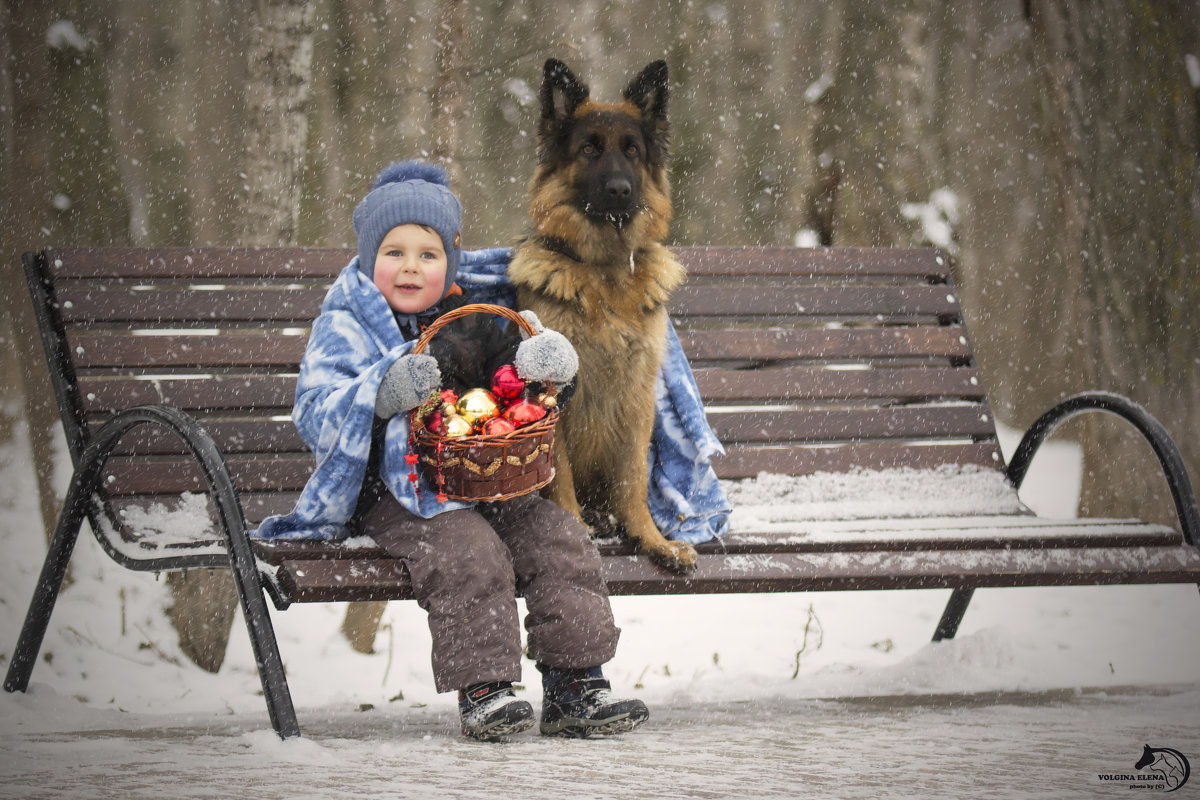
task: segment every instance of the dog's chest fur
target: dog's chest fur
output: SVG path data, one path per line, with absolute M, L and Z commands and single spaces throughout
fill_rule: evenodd
M 619 431 L 631 416 L 630 403 L 652 403 L 653 387 L 664 349 L 667 317 L 666 304 L 672 290 L 682 281 L 685 272 L 665 247 L 653 243 L 636 252 L 633 271 L 627 262 L 609 265 L 587 264 L 550 250 L 533 241 L 525 241 L 518 248 L 508 272 L 518 290 L 518 306 L 535 311 L 545 326 L 564 334 L 575 347 L 580 359 L 577 393 L 563 419 L 570 428 L 594 431 Z
M 608 265 L 589 264 L 550 250 L 533 241 L 527 241 L 519 245 L 508 273 L 518 290 L 518 307 L 533 309 L 545 325 L 564 334 L 579 349 L 591 350 L 615 360 L 630 357 L 630 349 L 644 350 L 648 341 L 655 343 L 656 362 L 660 356 L 667 299 L 684 277 L 684 271 L 665 247 L 655 244 L 645 246 L 636 252 L 631 270 L 627 262 Z

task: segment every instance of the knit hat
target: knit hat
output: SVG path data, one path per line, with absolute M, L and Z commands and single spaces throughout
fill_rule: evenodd
M 462 209 L 459 201 L 449 188 L 449 178 L 443 167 L 425 162 L 411 160 L 391 164 L 380 173 L 373 188 L 360 203 L 353 214 L 353 223 L 358 239 L 359 270 L 372 281 L 377 252 L 384 238 L 391 229 L 404 224 L 418 224 L 427 226 L 437 232 L 443 243 L 447 260 L 447 268 L 442 297 L 449 291 L 457 275 L 461 252 L 460 230 Z

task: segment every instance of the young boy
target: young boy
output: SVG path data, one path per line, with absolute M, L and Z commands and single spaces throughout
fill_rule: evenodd
M 544 693 L 540 729 L 543 734 L 575 737 L 626 732 L 646 720 L 649 712 L 640 700 L 614 698 L 599 666 L 612 658 L 618 638 L 596 550 L 581 522 L 535 492 L 501 503 L 437 502 L 435 489 L 411 481 L 408 413 L 443 385 L 443 369 L 469 382 L 461 373 L 486 374 L 503 357 L 512 361 L 522 379 L 563 384 L 572 380 L 578 363 L 574 349 L 562 335 L 547 329 L 514 345 L 485 314 L 471 315 L 437 332 L 428 355 L 410 352 L 423 326 L 466 301 L 453 283 L 459 267 L 461 206 L 440 166 L 404 161 L 387 168 L 353 214 L 359 253 L 328 292 L 301 365 L 293 417 L 301 434 L 317 456 L 317 467 L 293 513 L 264 521 L 259 536 L 295 538 L 343 536 L 347 528 L 364 533 L 407 566 L 416 599 L 429 615 L 435 683 L 439 691 L 457 690 L 463 735 L 491 741 L 533 726 L 532 705 L 515 697 L 511 684 L 520 678 L 522 649 L 515 593 L 526 597 L 528 652 L 542 674 Z M 440 350 L 433 344 L 453 330 Z

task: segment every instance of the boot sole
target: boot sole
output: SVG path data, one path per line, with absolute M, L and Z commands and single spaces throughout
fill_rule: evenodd
M 527 706 L 508 709 L 506 715 L 481 728 L 475 729 L 462 728 L 461 732 L 466 737 L 480 741 L 494 741 L 526 730 L 533 726 L 535 719 L 532 713 L 532 709 Z
M 630 712 L 603 719 L 567 718 L 541 723 L 539 730 L 542 735 L 569 738 L 588 738 L 594 735 L 604 736 L 622 734 L 633 730 L 647 720 L 649 715 L 647 709 L 638 709 Z

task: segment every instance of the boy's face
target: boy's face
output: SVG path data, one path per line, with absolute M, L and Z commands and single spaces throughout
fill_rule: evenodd
M 386 234 L 377 252 L 374 270 L 374 283 L 393 310 L 404 313 L 417 313 L 428 309 L 442 298 L 447 267 L 447 259 L 441 238 L 435 231 L 416 224 L 404 224 L 393 228 Z

